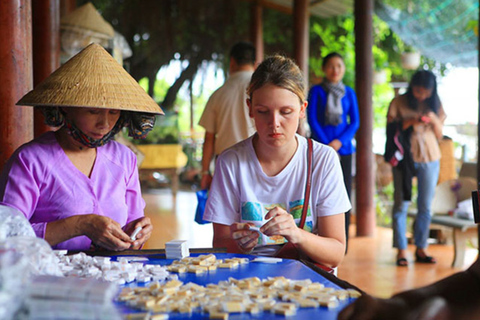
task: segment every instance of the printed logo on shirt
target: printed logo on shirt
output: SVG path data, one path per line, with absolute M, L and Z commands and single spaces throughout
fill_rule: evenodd
M 262 206 L 260 203 L 252 202 L 243 202 L 242 205 L 241 210 L 241 214 L 242 220 L 253 221 L 251 222 L 258 221 L 263 221 L 263 213 Z
M 281 203 L 267 204 L 263 204 L 255 202 L 243 202 L 241 208 L 241 214 L 242 222 L 253 222 L 255 226 L 260 227 L 268 221 L 265 218 L 265 216 L 268 212 L 276 207 L 280 207 L 286 210 L 286 205 Z M 277 235 L 269 237 L 262 234 L 258 239 L 258 243 L 262 245 L 278 244 L 282 244 L 286 242 L 286 240 L 283 236 Z
M 311 219 L 310 221 L 306 221 L 303 229 L 306 231 L 310 232 L 311 233 L 313 229 L 313 222 Z
M 265 214 L 269 213 L 268 212 L 276 207 L 279 207 L 287 211 L 286 205 L 282 203 L 276 203 L 272 204 L 264 204 L 264 207 L 266 211 Z
M 297 226 L 299 225 L 303 209 L 304 201 L 304 199 L 299 199 L 301 200 L 297 200 L 289 202 L 290 210 L 290 212 L 293 216 L 296 222 Z M 311 209 L 312 208 L 308 207 L 307 212 L 307 216 L 305 224 L 303 229 L 309 232 L 312 232 L 313 228 L 312 216 Z
M 295 220 L 300 219 L 301 219 L 301 217 L 303 209 L 304 199 L 299 199 L 301 200 L 297 200 L 289 202 L 290 212 L 290 214 L 292 214 Z M 307 210 L 307 217 L 311 216 L 312 215 L 311 213 L 310 206 Z

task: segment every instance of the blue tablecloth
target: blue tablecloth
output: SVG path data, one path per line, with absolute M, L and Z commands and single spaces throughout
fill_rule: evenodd
M 286 278 L 297 280 L 307 279 L 324 284 L 327 287 L 332 287 L 336 289 L 343 289 L 300 262 L 295 260 L 283 259 L 284 261 L 274 264 L 251 262 L 247 264 L 243 264 L 234 269 L 219 269 L 198 275 L 190 273 L 178 274 L 179 280 L 185 283 L 190 282 L 202 285 L 206 285 L 210 283 L 218 283 L 219 281 L 226 280 L 231 277 L 238 279 L 253 277 L 258 277 L 261 279 L 265 279 L 269 277 L 283 276 Z M 332 319 L 337 319 L 338 313 L 347 305 L 353 301 L 353 299 L 348 299 L 343 301 L 339 301 L 339 306 L 335 308 L 329 309 L 325 307 L 315 308 L 301 308 L 297 309 L 297 315 L 288 319 L 323 319 L 327 320 Z M 258 315 L 251 315 L 247 313 L 239 314 L 230 314 L 229 319 L 284 319 L 286 317 L 265 312 Z M 165 255 L 160 254 L 156 255 L 144 256 L 149 258 L 148 264 L 154 264 L 167 265 L 171 264 L 173 260 L 169 259 L 165 259 Z M 190 316 L 174 313 L 169 314 L 169 319 L 203 319 L 208 318 L 208 314 L 202 314 L 197 312 Z M 245 257 L 254 260 L 256 256 L 248 255 L 219 253 L 215 253 L 216 259 L 222 259 L 236 257 Z M 131 313 L 139 311 L 127 307 L 124 303 L 117 303 L 118 307 L 122 313 Z M 128 284 L 124 286 L 136 286 L 140 284 Z M 191 254 L 192 258 L 200 254 Z

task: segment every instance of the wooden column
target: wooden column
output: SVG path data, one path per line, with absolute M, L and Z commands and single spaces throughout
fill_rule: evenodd
M 60 5 L 59 0 L 32 0 L 33 42 L 33 78 L 35 87 L 60 66 Z M 54 129 L 44 124 L 44 117 L 38 109 L 34 110 L 34 136 L 37 137 L 43 133 Z
M 31 4 L 30 0 L 2 0 L 0 3 L 0 28 L 5 36 L 0 37 L 0 73 L 2 76 L 2 83 L 0 89 L 0 171 L 16 148 L 33 138 L 33 107 L 27 107 L 15 106 L 16 102 L 26 93 L 32 89 L 32 68 L 31 51 L 32 47 L 31 18 Z
M 263 19 L 262 15 L 263 13 L 263 9 L 261 5 L 259 0 L 257 0 L 252 3 L 252 13 L 251 18 L 252 22 L 251 27 L 251 42 L 255 45 L 256 49 L 256 65 L 260 64 L 263 60 L 264 56 L 263 28 Z
M 75 10 L 77 6 L 76 5 L 76 0 L 61 0 L 60 3 L 60 16 L 62 17 L 67 14 Z
M 356 91 L 358 99 L 360 118 L 360 126 L 356 136 L 357 143 L 356 164 L 356 206 L 355 213 L 357 216 L 357 236 L 373 236 L 376 224 L 374 198 L 375 187 L 374 186 L 374 173 L 373 143 L 372 139 L 373 125 L 372 91 L 373 67 L 372 63 L 373 59 L 372 55 L 373 37 L 373 11 L 374 7 L 373 0 L 355 0 L 354 5 L 355 22 L 356 74 Z
M 293 36 L 294 40 L 294 59 L 297 64 L 303 73 L 305 88 L 308 88 L 309 80 L 309 65 L 308 61 L 309 55 L 309 0 L 294 0 L 293 6 L 294 32 Z M 307 132 L 306 118 L 300 119 L 297 133 L 303 136 L 306 136 Z
M 478 91 L 478 111 L 477 132 L 477 189 L 480 189 L 479 185 L 480 181 L 480 149 L 478 145 L 480 141 L 480 74 L 479 72 L 478 86 L 479 84 Z M 477 34 L 477 66 L 480 67 L 480 38 Z M 480 223 L 477 228 L 478 239 L 480 240 Z M 479 11 L 479 22 L 480 20 L 480 9 Z M 479 4 L 480 6 L 480 0 L 479 2 L 478 0 Z
M 308 76 L 309 74 L 308 69 L 309 47 L 309 0 L 294 0 L 293 10 L 294 28 L 294 58 L 296 62 L 300 68 L 303 72 L 304 77 L 306 86 L 308 83 Z
M 480 149 L 478 145 L 479 145 L 480 141 L 480 74 L 479 72 L 478 93 L 478 112 L 477 133 L 477 164 L 477 188 L 479 188 L 480 178 Z M 479 68 L 480 66 L 480 39 L 477 35 L 477 64 Z M 480 224 L 479 226 L 479 240 L 480 238 Z M 478 17 L 480 20 L 480 9 L 479 12 L 479 17 Z M 478 0 L 479 4 L 480 6 L 480 0 L 479 2 Z

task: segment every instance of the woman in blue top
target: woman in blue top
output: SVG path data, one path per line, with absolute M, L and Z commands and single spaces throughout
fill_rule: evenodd
M 310 89 L 308 100 L 307 116 L 312 138 L 317 141 L 330 146 L 336 150 L 340 157 L 344 177 L 345 185 L 350 199 L 352 180 L 352 155 L 355 153 L 354 136 L 359 127 L 359 115 L 357 99 L 356 95 L 353 89 L 344 85 L 342 81 L 345 71 L 345 66 L 343 58 L 339 53 L 333 52 L 324 57 L 322 64 L 322 69 L 325 75 L 322 83 L 314 86 Z M 346 237 L 348 245 L 348 234 L 350 218 L 350 211 L 345 214 Z

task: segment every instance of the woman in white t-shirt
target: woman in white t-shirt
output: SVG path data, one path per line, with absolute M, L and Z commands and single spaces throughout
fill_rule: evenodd
M 305 117 L 306 102 L 304 83 L 301 71 L 291 59 L 277 55 L 266 59 L 258 67 L 254 73 L 247 91 L 249 97 L 247 101 L 250 116 L 254 119 L 257 131 L 254 135 L 226 150 L 219 156 L 203 219 L 213 222 L 214 232 L 213 247 L 227 247 L 228 252 L 249 253 L 253 251 L 272 256 L 280 245 L 287 241 L 295 245 L 295 248 L 315 262 L 331 268 L 337 266 L 343 258 L 345 249 L 344 213 L 351 208 L 344 184 L 340 163 L 335 151 L 330 147 L 313 141 L 313 160 L 312 185 L 306 221 L 303 230 L 298 227 L 303 208 L 307 173 L 307 140 L 296 133 L 300 118 Z M 250 229 L 250 225 L 260 227 L 260 232 Z

